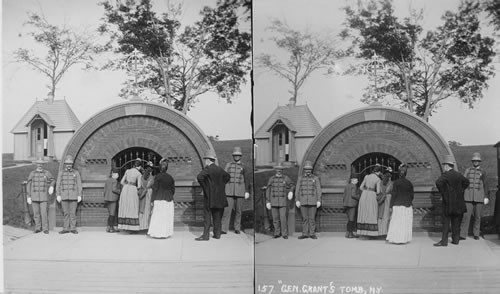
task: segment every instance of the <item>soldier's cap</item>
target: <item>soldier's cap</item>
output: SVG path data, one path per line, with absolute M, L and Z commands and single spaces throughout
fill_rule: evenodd
M 154 168 L 153 162 L 149 161 L 148 161 L 146 165 L 152 168 L 153 166 Z
M 71 164 L 71 166 L 74 162 L 73 159 L 71 155 L 67 155 L 65 160 L 64 163 L 65 164 Z
M 311 161 L 305 161 L 305 163 L 303 169 L 306 170 L 311 170 L 313 169 L 313 165 L 312 165 Z
M 43 160 L 43 159 L 40 158 L 35 161 L 32 162 L 35 164 L 44 164 L 48 162 Z
M 161 159 L 159 163 L 162 164 L 164 162 L 166 162 L 168 165 L 168 159 L 165 157 Z
M 452 155 L 445 155 L 442 162 L 440 163 L 443 164 L 448 164 L 454 166 L 455 164 L 454 159 Z
M 481 158 L 480 153 L 478 152 L 477 152 L 473 153 L 473 155 L 471 161 L 482 161 Z
M 140 158 L 136 158 L 135 162 L 136 161 L 142 162 L 142 159 Z
M 272 168 L 279 170 L 283 170 L 284 168 L 284 167 L 280 161 L 278 164 L 279 165 L 277 165 Z
M 242 156 L 242 152 L 241 147 L 234 147 L 232 154 L 234 156 Z

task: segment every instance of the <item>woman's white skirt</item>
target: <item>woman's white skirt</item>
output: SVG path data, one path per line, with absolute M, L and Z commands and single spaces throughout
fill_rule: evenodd
M 164 200 L 155 200 L 153 205 L 152 214 L 150 222 L 149 229 L 147 234 L 151 237 L 158 238 L 166 238 L 173 235 L 174 227 L 174 202 L 172 201 L 169 202 Z
M 412 239 L 413 213 L 412 207 L 398 206 L 394 206 L 393 209 L 386 240 L 392 243 L 402 244 L 410 242 Z

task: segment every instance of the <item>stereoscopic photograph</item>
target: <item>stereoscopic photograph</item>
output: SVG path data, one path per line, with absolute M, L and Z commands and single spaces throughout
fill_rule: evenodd
M 1 118 L 3 244 L 1 293 L 356 293 L 360 294 L 405 293 L 499 293 L 500 287 L 500 206 L 499 196 L 500 150 L 500 3 L 495 0 L 268 0 L 2 0 L 2 81 Z

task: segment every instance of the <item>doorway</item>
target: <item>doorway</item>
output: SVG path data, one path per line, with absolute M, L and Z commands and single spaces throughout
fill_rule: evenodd
M 119 181 L 124 174 L 126 170 L 132 168 L 136 159 L 139 158 L 142 160 L 143 169 L 150 160 L 153 164 L 153 173 L 155 174 L 159 172 L 159 163 L 162 158 L 159 154 L 152 150 L 147 148 L 141 147 L 133 147 L 121 151 L 112 158 L 112 167 L 119 169 Z
M 375 166 L 380 165 L 382 168 L 382 172 L 386 171 L 389 167 L 392 169 L 392 173 L 391 180 L 394 181 L 399 177 L 398 173 L 401 162 L 396 158 L 391 155 L 383 153 L 377 153 L 368 153 L 362 156 L 357 159 L 352 163 L 351 168 L 353 174 L 357 175 L 359 184 L 361 183 L 366 175 L 370 174 Z

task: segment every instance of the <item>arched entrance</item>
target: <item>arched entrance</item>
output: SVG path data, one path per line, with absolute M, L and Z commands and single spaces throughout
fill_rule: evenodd
M 131 167 L 131 160 L 139 158 L 145 161 L 152 161 L 156 167 L 162 158 L 167 158 L 169 162 L 169 172 L 173 177 L 176 183 L 176 191 L 174 200 L 175 210 L 174 220 L 177 225 L 188 224 L 201 224 L 203 218 L 201 189 L 196 180 L 196 176 L 203 167 L 203 154 L 213 148 L 208 138 L 194 122 L 180 112 L 157 103 L 141 101 L 119 103 L 94 115 L 79 128 L 69 142 L 63 154 L 63 159 L 70 154 L 74 159 L 74 167 L 80 172 L 82 179 L 84 202 L 79 206 L 77 226 L 105 226 L 107 214 L 103 201 L 103 187 L 112 167 L 120 167 L 124 170 Z M 58 214 L 56 223 L 61 224 L 63 218 Z M 61 160 L 60 171 L 63 167 L 63 160 Z
M 159 171 L 159 163 L 162 158 L 159 154 L 152 150 L 144 147 L 132 147 L 121 151 L 115 155 L 112 159 L 112 166 L 119 169 L 119 178 L 121 179 L 126 170 L 132 168 L 136 159 L 139 158 L 142 160 L 142 166 L 145 167 L 148 162 L 153 162 L 153 169 L 155 173 Z
M 360 183 L 366 175 L 370 174 L 375 166 L 380 165 L 385 172 L 389 167 L 392 171 L 392 175 L 391 179 L 394 180 L 398 178 L 398 172 L 401 162 L 396 158 L 391 155 L 383 153 L 377 152 L 373 152 L 364 155 L 355 160 L 351 165 L 351 173 L 357 175 Z
M 383 166 L 391 167 L 395 173 L 401 163 L 406 164 L 408 171 L 407 178 L 414 184 L 415 196 L 413 203 L 414 211 L 414 230 L 433 230 L 440 227 L 440 197 L 437 193 L 434 182 L 442 173 L 441 161 L 445 155 L 453 155 L 447 143 L 433 127 L 418 117 L 414 115 L 396 108 L 375 105 L 358 109 L 348 113 L 334 120 L 323 129 L 309 146 L 303 159 L 313 162 L 313 173 L 319 177 L 322 187 L 322 205 L 318 214 L 318 225 L 320 231 L 344 231 L 346 222 L 342 198 L 345 187 L 352 172 L 358 174 L 361 182 L 363 176 L 370 172 L 372 167 L 377 163 Z M 296 223 L 299 228 L 300 214 L 296 212 Z

